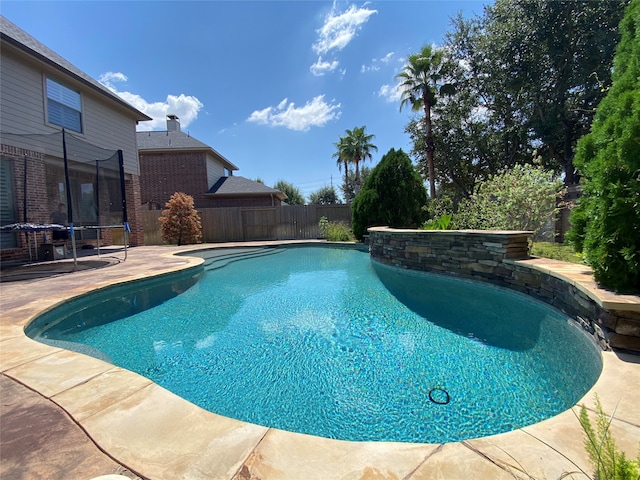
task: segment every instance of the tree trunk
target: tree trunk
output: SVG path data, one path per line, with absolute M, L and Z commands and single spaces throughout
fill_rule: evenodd
M 573 159 L 575 155 L 574 149 L 572 144 L 573 132 L 573 125 L 568 122 L 564 122 L 565 124 L 564 153 L 563 166 L 565 173 L 565 185 L 569 186 L 578 185 L 580 178 L 576 172 L 573 163 Z
M 434 199 L 436 195 L 435 182 L 435 173 L 433 155 L 435 149 L 432 131 L 432 125 L 430 115 L 431 106 L 426 93 L 423 98 L 425 114 L 425 125 L 426 143 L 427 163 L 429 178 L 430 198 Z
M 345 203 L 349 204 L 350 203 L 349 192 L 348 171 L 348 164 L 346 160 L 344 161 L 345 175 L 345 188 L 344 192 L 345 196 Z
M 355 158 L 355 181 L 354 194 L 357 196 L 360 190 L 361 185 L 360 184 L 359 165 L 359 161 L 361 161 L 357 158 Z

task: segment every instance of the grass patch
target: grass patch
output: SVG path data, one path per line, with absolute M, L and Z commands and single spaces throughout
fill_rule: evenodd
M 551 242 L 535 242 L 531 245 L 530 254 L 534 256 L 575 263 L 583 263 L 581 257 L 576 253 L 571 245 L 569 245 Z

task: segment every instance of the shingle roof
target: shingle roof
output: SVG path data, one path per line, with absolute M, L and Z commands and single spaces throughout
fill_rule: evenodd
M 287 198 L 286 194 L 280 191 L 269 187 L 259 182 L 253 181 L 240 176 L 229 176 L 227 177 L 222 177 L 211 187 L 207 193 L 209 195 L 230 196 L 245 195 L 243 196 L 251 195 L 256 196 L 273 195 L 283 200 Z
M 138 150 L 141 151 L 172 151 L 181 150 L 186 151 L 201 150 L 205 150 L 211 153 L 225 163 L 225 167 L 231 170 L 238 170 L 238 167 L 231 162 L 210 146 L 181 131 L 177 130 L 175 131 L 145 131 L 136 133 Z
M 135 114 L 137 120 L 142 121 L 152 120 L 152 118 L 141 112 L 94 79 L 79 69 L 62 57 L 1 15 L 0 16 L 0 34 L 1 38 L 11 44 L 68 74 L 126 108 Z
M 210 146 L 181 131 L 142 131 L 137 133 L 137 142 L 139 150 L 181 150 L 185 149 L 194 150 L 210 150 Z

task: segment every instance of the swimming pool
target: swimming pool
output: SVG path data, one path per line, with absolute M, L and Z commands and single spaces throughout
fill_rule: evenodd
M 121 287 L 76 301 L 42 316 L 28 327 L 28 334 L 47 343 L 81 342 L 85 347 L 74 347 L 144 375 L 185 398 L 216 413 L 267 426 L 345 440 L 383 440 L 438 443 L 489 435 L 525 426 L 564 411 L 578 401 L 597 379 L 602 367 L 598 348 L 562 314 L 523 295 L 489 285 L 391 268 L 371 261 L 367 253 L 346 249 L 309 247 L 230 252 L 212 261 L 209 271 L 179 275 L 142 284 L 137 288 Z

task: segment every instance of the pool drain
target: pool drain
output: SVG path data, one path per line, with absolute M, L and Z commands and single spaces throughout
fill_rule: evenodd
M 450 396 L 447 391 L 440 387 L 434 387 L 429 393 L 429 397 L 430 401 L 436 404 L 443 405 L 447 405 L 450 401 Z M 434 394 L 435 391 L 435 396 Z

